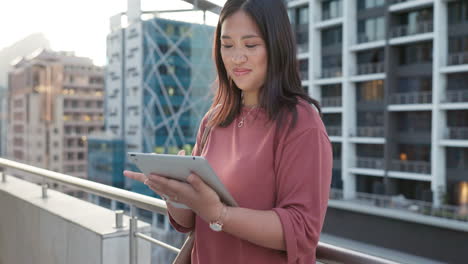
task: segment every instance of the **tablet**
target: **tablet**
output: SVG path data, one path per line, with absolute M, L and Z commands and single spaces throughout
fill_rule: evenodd
M 187 156 L 163 154 L 129 152 L 128 155 L 129 160 L 133 163 L 146 175 L 148 175 L 152 173 L 176 180 L 187 182 L 187 178 L 192 172 L 200 176 L 202 180 L 214 190 L 219 196 L 222 202 L 230 206 L 237 206 L 237 204 L 231 195 L 219 179 L 210 165 L 204 157 L 196 156 Z M 171 202 L 175 207 L 188 209 L 188 207 L 182 204 L 174 203 L 172 200 Z

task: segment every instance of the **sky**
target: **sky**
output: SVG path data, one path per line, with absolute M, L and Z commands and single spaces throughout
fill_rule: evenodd
M 52 49 L 58 51 L 74 51 L 76 55 L 90 57 L 98 65 L 104 65 L 106 60 L 106 37 L 109 32 L 109 18 L 114 15 L 126 11 L 127 0 L 0 0 L 0 50 L 7 47 L 33 33 L 43 32 L 50 43 Z M 193 8 L 190 4 L 177 0 L 141 0 L 142 10 L 167 10 Z M 174 13 L 163 16 L 168 18 L 185 20 L 201 23 L 203 14 L 191 12 L 191 14 Z M 213 14 L 207 14 L 207 23 L 213 25 L 217 22 L 217 16 Z M 208 0 L 219 5 L 225 4 L 225 0 Z

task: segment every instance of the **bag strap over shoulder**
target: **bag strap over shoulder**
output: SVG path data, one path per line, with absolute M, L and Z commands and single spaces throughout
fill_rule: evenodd
M 219 104 L 217 105 L 209 111 L 208 118 L 208 122 L 207 120 L 206 125 L 203 131 L 203 133 L 200 144 L 200 148 L 198 148 L 198 153 L 195 154 L 198 156 L 200 156 L 203 151 L 204 148 L 209 134 L 211 132 L 212 126 L 209 125 L 214 115 L 217 110 L 221 105 L 222 104 Z

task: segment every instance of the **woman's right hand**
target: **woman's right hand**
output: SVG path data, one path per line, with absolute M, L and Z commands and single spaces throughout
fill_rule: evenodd
M 193 210 L 176 208 L 167 203 L 167 210 L 177 223 L 185 227 L 189 228 L 193 227 L 194 223 L 194 215 Z M 125 170 L 123 173 L 125 177 L 145 183 L 148 178 L 142 173 Z M 162 197 L 164 194 L 159 193 L 159 191 L 149 185 L 147 185 L 150 189 L 160 196 Z M 178 155 L 185 155 L 185 150 L 178 151 Z M 167 196 L 172 197 L 171 194 L 166 194 Z

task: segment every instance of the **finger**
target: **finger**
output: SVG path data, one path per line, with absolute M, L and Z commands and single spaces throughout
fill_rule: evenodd
M 138 181 L 143 182 L 145 181 L 147 177 L 142 173 L 135 172 L 126 170 L 123 171 L 124 176 Z
M 185 156 L 185 150 L 183 149 L 179 151 L 178 154 L 179 155 Z
M 190 184 L 196 191 L 201 192 L 204 190 L 208 187 L 198 175 L 194 173 L 191 173 L 187 179 L 187 180 Z
M 194 189 L 190 184 L 176 180 L 169 179 L 164 177 L 149 174 L 149 183 L 156 185 L 157 185 L 160 191 L 161 192 L 169 194 L 171 198 L 172 197 L 176 196 L 180 198 L 180 200 L 184 200 L 184 197 L 188 199 L 191 199 L 188 197 L 192 197 L 195 193 Z
M 160 196 L 162 196 L 164 195 L 168 197 L 172 197 L 176 194 L 167 190 L 161 189 L 161 187 L 153 182 L 149 181 L 148 181 L 146 185 L 153 191 Z

